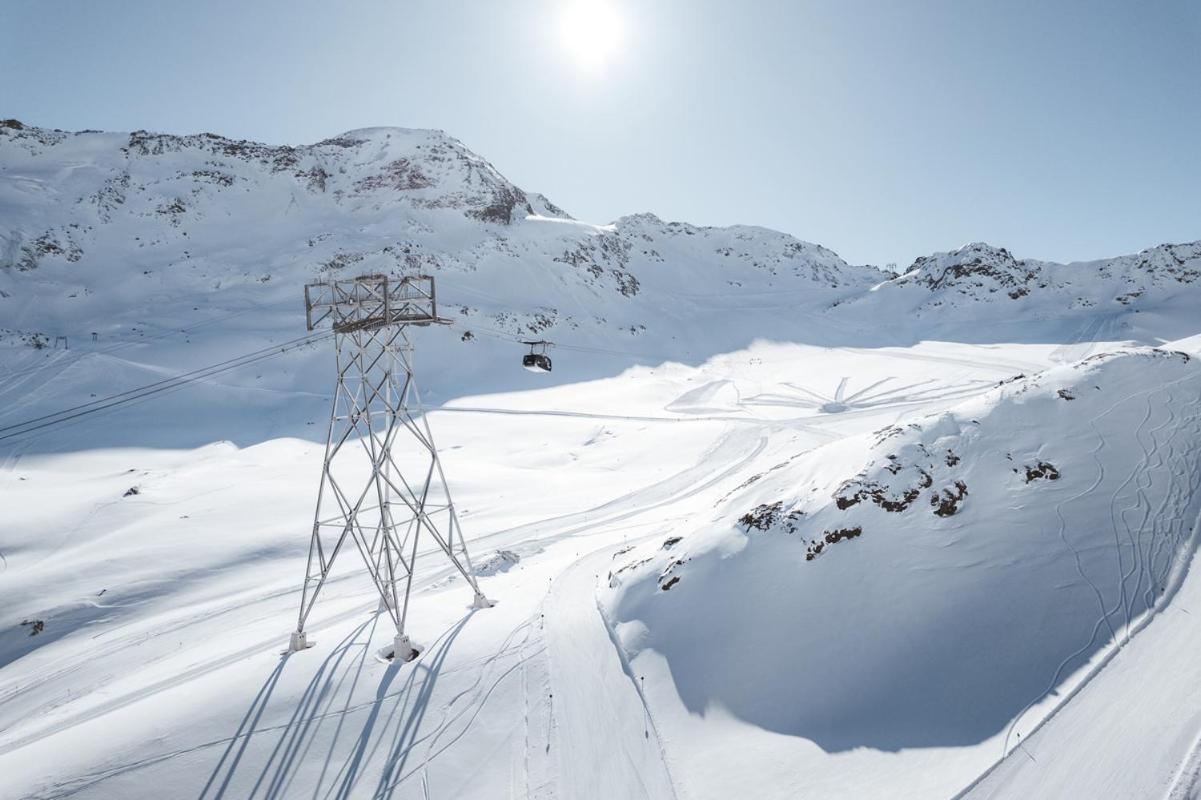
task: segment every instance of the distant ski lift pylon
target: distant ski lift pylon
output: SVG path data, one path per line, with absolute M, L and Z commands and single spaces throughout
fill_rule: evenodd
M 552 371 L 552 362 L 546 351 L 553 346 L 552 342 L 541 340 L 535 341 L 525 341 L 521 343 L 530 347 L 530 352 L 524 355 L 522 359 L 522 366 L 528 371 L 540 373 L 546 373 Z

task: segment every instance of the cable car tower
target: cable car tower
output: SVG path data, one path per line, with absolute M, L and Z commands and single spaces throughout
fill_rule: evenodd
M 430 276 L 364 275 L 356 278 L 313 283 L 305 286 L 306 323 L 310 331 L 328 323 L 333 330 L 337 361 L 337 376 L 297 626 L 290 639 L 290 652 L 310 647 L 304 625 L 339 553 L 349 539 L 362 558 L 380 595 L 380 607 L 388 611 L 396 628 L 393 657 L 408 661 L 418 653 L 404 630 L 422 534 L 437 545 L 474 592 L 474 608 L 492 606 L 479 589 L 433 439 L 414 379 L 413 348 L 405 332 L 408 327 L 450 323 L 437 315 L 434 279 Z M 403 470 L 393 454 L 405 453 Z

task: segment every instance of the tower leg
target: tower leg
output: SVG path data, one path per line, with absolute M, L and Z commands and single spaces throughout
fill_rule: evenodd
M 399 662 L 406 662 L 411 661 L 416 658 L 419 652 L 414 646 L 407 634 L 399 634 L 394 637 L 393 660 Z

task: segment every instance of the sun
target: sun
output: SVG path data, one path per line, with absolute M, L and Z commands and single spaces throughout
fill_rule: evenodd
M 580 69 L 590 72 L 597 72 L 603 69 L 619 51 L 623 35 L 622 21 L 617 9 L 610 0 L 563 0 L 558 19 L 558 35 L 561 46 Z

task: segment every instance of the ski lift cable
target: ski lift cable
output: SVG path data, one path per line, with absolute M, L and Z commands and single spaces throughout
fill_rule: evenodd
M 237 357 L 110 396 L 0 428 L 0 441 L 18 436 L 71 419 L 145 398 L 163 391 L 179 387 L 238 368 L 279 356 L 291 350 L 332 337 L 332 332 L 325 332 L 315 336 L 307 336 Z
M 199 380 L 278 356 L 292 349 L 314 343 L 333 336 L 332 332 L 301 337 L 237 356 L 148 384 L 37 417 L 0 427 L 0 442 L 90 414 L 119 407 L 129 403 L 138 402 L 161 392 L 177 389 Z M 644 355 L 648 354 L 547 342 L 547 345 L 573 350 L 611 353 L 621 355 Z M 481 334 L 504 341 L 523 343 L 521 338 L 507 332 L 484 327 L 480 330 Z M 197 323 L 193 328 L 223 319 L 219 317 Z M 244 313 L 255 309 L 245 309 L 226 316 Z M 152 338 L 160 338 L 175 331 L 171 331 Z M 63 367 L 68 365 L 45 365 Z
M 45 425 L 48 430 L 44 430 L 39 433 L 32 429 L 11 434 L 15 440 L 12 444 L 19 447 L 22 436 L 31 439 L 52 431 L 57 431 L 91 421 L 97 421 L 105 415 L 118 412 L 141 403 L 153 401 L 165 397 L 169 394 L 187 389 L 193 384 L 189 382 L 180 382 L 171 386 L 142 395 L 133 397 L 109 407 L 94 409 L 86 413 L 75 415 L 71 418 L 64 418 Z M 281 354 L 274 354 L 260 359 L 264 361 Z M 1 441 L 9 437 L 0 437 Z
M 140 402 L 160 393 L 173 391 L 187 386 L 204 378 L 210 377 L 245 366 L 275 358 L 291 350 L 309 343 L 304 342 L 248 360 L 235 363 L 211 372 L 182 380 L 108 403 L 104 405 L 91 407 L 66 416 L 61 416 L 0 436 L 1 441 L 26 435 L 41 429 L 66 423 L 84 416 Z
M 180 333 L 186 334 L 207 326 L 249 313 L 279 306 L 284 306 L 285 302 L 267 304 L 254 304 L 250 307 L 211 317 L 181 328 L 172 328 L 151 336 L 132 340 L 123 341 L 105 348 L 72 351 L 77 356 L 69 363 L 77 363 L 88 355 L 107 355 L 135 345 L 156 341 Z M 20 377 L 55 367 L 68 366 L 63 364 L 53 363 L 37 365 L 7 372 L 2 377 L 9 378 Z M 286 301 L 288 305 L 295 305 L 289 301 Z
M 548 342 L 555 347 L 561 349 L 585 352 L 593 352 L 617 355 L 650 356 L 659 357 L 669 360 L 679 357 L 657 352 L 617 350 L 584 345 L 565 344 L 559 341 Z M 527 344 L 528 340 L 520 335 L 482 325 L 471 324 L 471 331 L 490 332 L 493 338 L 504 340 L 519 344 Z M 481 296 L 488 297 L 482 293 L 475 292 Z M 466 308 L 460 304 L 459 308 Z
M 278 356 L 291 350 L 332 337 L 332 331 L 304 336 L 183 373 L 119 393 L 17 423 L 0 427 L 0 442 L 87 415 L 143 400 L 158 393 L 180 388 L 196 381 Z M 602 353 L 615 355 L 654 356 L 669 359 L 674 357 L 659 353 L 627 351 L 581 345 L 564 344 L 546 341 L 544 345 L 573 351 Z M 498 340 L 522 344 L 529 343 L 517 335 L 485 326 L 472 326 L 482 334 Z M 199 322 L 180 331 L 189 330 L 256 310 L 262 305 Z M 177 330 L 170 330 L 144 341 L 152 341 L 173 334 Z M 140 342 L 127 342 L 108 349 L 109 352 Z M 38 366 L 35 370 L 57 366 L 61 369 L 67 365 L 51 365 Z M 485 297 L 484 293 L 472 292 Z
M 72 362 L 76 362 L 88 355 L 105 355 L 139 344 L 151 342 L 179 333 L 186 333 L 202 327 L 246 313 L 253 309 L 245 309 L 205 320 L 183 328 L 166 330 L 155 335 L 134 340 L 122 341 L 114 345 L 96 350 L 84 350 L 78 349 L 72 353 L 77 357 Z M 4 377 L 18 377 L 61 365 L 55 364 L 44 364 L 6 373 Z
M 309 339 L 315 340 L 324 334 L 315 337 L 311 334 L 263 348 L 212 364 L 182 373 L 139 387 L 55 412 L 27 421 L 34 422 L 61 414 L 81 409 L 85 407 L 102 403 L 166 383 L 174 381 L 221 367 L 232 362 L 251 358 L 266 353 L 270 353 L 281 347 L 286 347 L 303 342 Z M 0 433 L 18 425 L 0 426 Z

